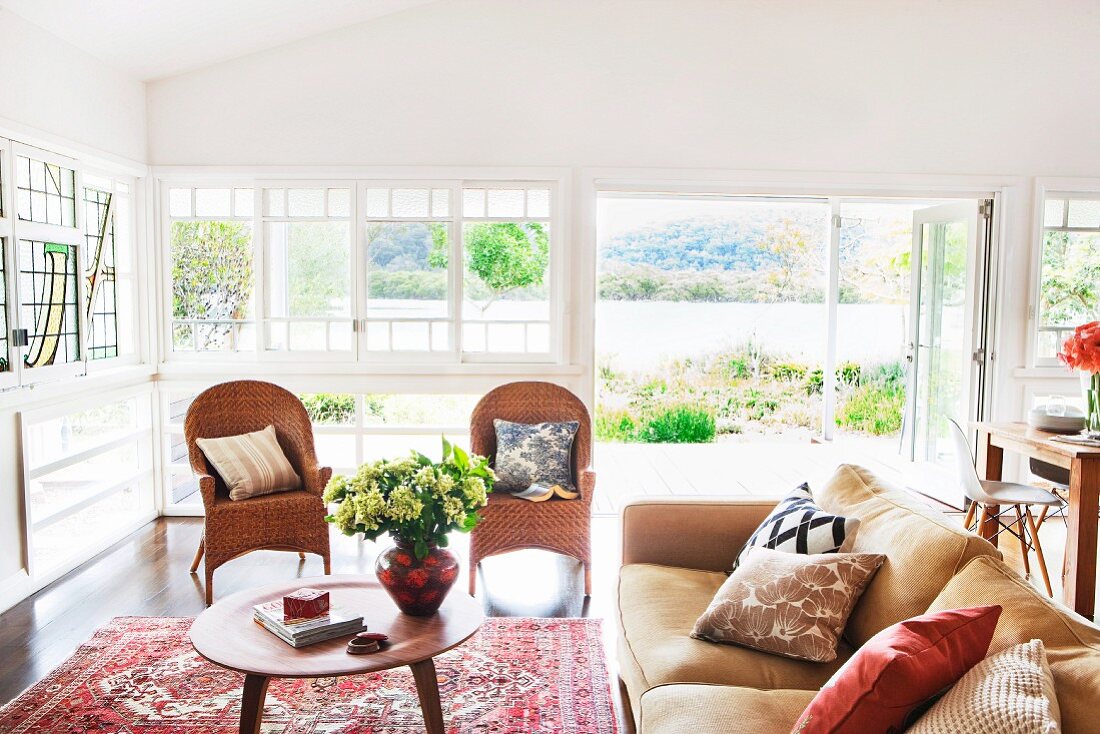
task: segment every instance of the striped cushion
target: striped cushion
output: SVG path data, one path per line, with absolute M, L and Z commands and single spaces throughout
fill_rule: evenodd
M 745 559 L 751 548 L 758 546 L 789 553 L 810 554 L 845 552 L 851 548 L 860 522 L 857 518 L 841 516 L 826 512 L 813 501 L 808 484 L 803 483 L 784 498 L 761 524 L 742 548 L 734 564 L 734 570 Z
M 231 437 L 197 439 L 198 446 L 226 484 L 231 500 L 241 500 L 272 493 L 300 489 L 301 480 L 279 446 L 274 427 L 269 426 L 261 431 Z

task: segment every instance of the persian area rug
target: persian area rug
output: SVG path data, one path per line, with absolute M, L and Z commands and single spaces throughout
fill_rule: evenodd
M 0 732 L 22 734 L 101 732 L 135 734 L 237 733 L 243 675 L 209 664 L 193 651 L 187 635 L 192 619 L 120 617 L 96 632 L 71 658 L 0 711 Z M 435 659 L 444 714 L 449 733 L 519 734 L 525 733 L 615 734 L 616 725 L 598 619 L 490 618 L 474 638 Z M 268 689 L 262 730 L 266 734 L 411 734 L 425 729 L 410 670 L 402 668 L 379 673 L 313 680 L 273 679 Z

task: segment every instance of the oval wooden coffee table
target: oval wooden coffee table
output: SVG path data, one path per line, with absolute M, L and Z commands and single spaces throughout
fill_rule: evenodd
M 414 677 L 427 731 L 431 734 L 444 734 L 444 724 L 433 657 L 453 648 L 470 638 L 479 628 L 484 618 L 479 602 L 457 590 L 451 593 L 436 616 L 418 617 L 402 614 L 372 576 L 323 576 L 264 586 L 230 595 L 198 615 L 189 632 L 195 651 L 214 664 L 245 674 L 240 723 L 241 734 L 256 734 L 260 728 L 268 682 L 272 678 L 314 678 L 368 673 L 409 665 Z M 331 604 L 363 616 L 369 630 L 388 634 L 391 643 L 378 653 L 352 656 L 345 651 L 350 635 L 295 649 L 253 621 L 253 606 L 306 587 L 330 591 Z

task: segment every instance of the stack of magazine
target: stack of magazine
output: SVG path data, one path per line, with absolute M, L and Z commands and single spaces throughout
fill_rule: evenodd
M 362 615 L 354 615 L 340 608 L 332 608 L 325 616 L 309 619 L 284 620 L 283 601 L 279 599 L 254 606 L 254 618 L 256 622 L 288 644 L 296 648 L 360 632 L 365 628 Z

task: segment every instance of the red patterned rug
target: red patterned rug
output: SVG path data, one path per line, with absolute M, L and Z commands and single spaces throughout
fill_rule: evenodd
M 18 734 L 104 732 L 134 734 L 236 733 L 243 676 L 209 664 L 194 652 L 186 636 L 192 619 L 121 617 L 99 630 L 65 663 L 0 711 L 0 732 Z M 598 620 L 575 619 L 492 618 L 467 643 L 435 659 L 448 732 L 507 734 L 532 733 L 615 734 L 616 726 Z M 267 695 L 262 732 L 296 734 L 409 734 L 425 730 L 410 671 L 406 668 L 366 675 L 312 680 L 272 680 Z

